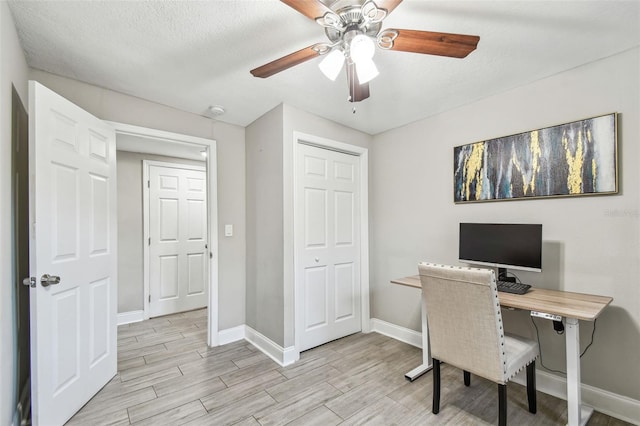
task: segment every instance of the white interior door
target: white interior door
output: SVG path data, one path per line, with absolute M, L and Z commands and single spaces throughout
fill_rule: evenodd
M 208 272 L 206 173 L 204 167 L 167 163 L 163 166 L 149 162 L 149 287 L 149 316 L 153 317 L 205 307 L 208 299 Z
M 358 156 L 328 150 L 300 143 L 297 150 L 296 169 L 296 261 L 296 288 L 298 307 L 302 311 L 300 316 L 303 330 L 300 334 L 300 351 L 361 331 L 360 239 L 359 212 L 360 165 Z
M 62 425 L 116 374 L 117 362 L 117 237 L 115 131 L 110 126 L 38 83 L 31 81 L 29 85 L 30 195 L 31 234 L 30 257 L 32 284 L 30 291 L 32 418 L 35 425 Z

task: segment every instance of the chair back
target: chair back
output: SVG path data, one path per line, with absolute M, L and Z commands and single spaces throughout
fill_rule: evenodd
M 494 270 L 419 263 L 419 271 L 422 287 L 422 294 L 425 299 L 429 332 L 431 356 L 437 359 L 479 376 L 498 383 L 504 383 L 506 374 L 505 341 Z

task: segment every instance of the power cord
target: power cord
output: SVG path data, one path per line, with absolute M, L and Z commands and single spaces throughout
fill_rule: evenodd
M 562 374 L 566 375 L 565 371 L 558 370 L 550 368 L 544 365 L 543 359 L 542 346 L 540 343 L 539 330 L 537 325 L 532 316 L 530 316 L 531 321 L 536 331 L 536 335 L 539 348 L 540 352 L 540 363 L 543 368 L 548 371 Z M 595 319 L 593 323 L 593 327 L 591 335 L 591 340 L 585 348 L 580 355 L 581 359 L 583 356 L 592 345 L 594 341 L 594 337 L 596 328 L 597 319 Z M 561 332 L 557 334 L 562 334 Z
M 536 334 L 539 348 L 540 348 L 540 363 L 543 368 L 549 371 L 558 373 L 566 375 L 566 372 L 564 371 L 552 369 L 545 366 L 542 360 L 542 347 L 540 343 L 539 330 L 532 316 L 530 316 L 532 324 L 533 324 L 536 330 Z M 597 319 L 594 319 L 590 342 L 585 348 L 580 355 L 580 358 L 582 358 L 590 347 L 591 347 L 594 341 L 594 337 L 596 328 Z M 564 324 L 560 321 L 554 321 L 554 329 L 558 335 L 564 334 Z M 523 283 L 518 276 L 512 272 L 506 271 L 499 279 L 510 275 L 514 277 L 518 283 Z
M 548 371 L 566 375 L 566 372 L 563 371 L 550 368 L 544 365 L 543 358 L 542 346 L 540 343 L 539 331 L 538 327 L 533 318 L 533 317 L 530 316 L 531 321 L 535 328 L 538 345 L 540 352 L 540 363 L 543 368 Z
M 580 359 L 584 355 L 594 342 L 594 336 L 596 328 L 596 325 L 597 319 L 594 319 L 592 332 L 591 335 L 591 340 L 589 344 L 588 344 L 580 355 Z

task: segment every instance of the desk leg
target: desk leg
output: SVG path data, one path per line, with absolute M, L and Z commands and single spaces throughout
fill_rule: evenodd
M 428 327 L 426 312 L 426 304 L 424 298 L 421 294 L 421 307 L 422 329 L 422 351 L 423 359 L 422 364 L 405 374 L 405 376 L 409 381 L 413 381 L 425 373 L 432 369 L 432 365 L 429 348 Z
M 593 411 L 591 407 L 583 407 L 581 400 L 580 352 L 579 333 L 579 321 L 574 318 L 566 318 L 565 323 L 566 327 L 565 331 L 566 345 L 567 369 L 567 393 L 568 415 L 568 426 L 581 426 L 586 424 Z

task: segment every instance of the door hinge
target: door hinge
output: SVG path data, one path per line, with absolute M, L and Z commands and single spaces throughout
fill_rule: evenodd
M 149 236 L 148 241 L 148 245 L 152 244 L 151 243 L 151 239 Z
M 148 298 L 149 304 L 151 300 L 151 296 L 149 294 Z
M 148 180 L 147 182 L 148 186 L 147 184 L 148 188 L 150 188 L 150 180 Z

